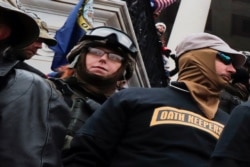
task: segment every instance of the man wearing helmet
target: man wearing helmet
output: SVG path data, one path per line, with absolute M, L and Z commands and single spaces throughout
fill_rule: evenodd
M 19 62 L 16 58 L 22 48 L 26 47 L 37 39 L 39 34 L 39 29 L 37 23 L 29 16 L 22 11 L 15 8 L 9 4 L 2 0 L 0 0 L 0 136 L 0 165 L 6 167 L 36 167 L 41 166 L 60 167 L 62 166 L 60 150 L 61 151 L 66 133 L 66 128 L 68 124 L 69 111 L 68 107 L 55 89 L 52 89 L 52 86 L 42 78 L 30 72 L 24 70 L 16 69 L 15 65 Z
M 137 50 L 135 44 L 127 34 L 117 29 L 110 27 L 103 26 L 88 30 L 80 41 L 70 52 L 67 57 L 70 66 L 74 71 L 73 75 L 63 79 L 50 78 L 54 82 L 59 90 L 62 92 L 68 105 L 72 108 L 72 119 L 68 129 L 68 135 L 63 156 L 68 157 L 67 153 L 68 151 L 70 141 L 77 131 L 100 105 L 110 96 L 118 90 L 116 82 L 130 79 L 133 74 Z

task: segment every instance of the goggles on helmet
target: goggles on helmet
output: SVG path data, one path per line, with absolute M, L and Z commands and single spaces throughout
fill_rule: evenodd
M 107 39 L 111 36 L 115 35 L 117 44 L 122 47 L 122 48 L 126 50 L 134 56 L 136 56 L 137 52 L 137 49 L 134 43 L 130 37 L 128 35 L 121 31 L 117 29 L 110 27 L 100 26 L 102 27 L 98 27 L 91 29 L 88 30 L 81 40 L 88 39 L 94 39 L 98 40 Z

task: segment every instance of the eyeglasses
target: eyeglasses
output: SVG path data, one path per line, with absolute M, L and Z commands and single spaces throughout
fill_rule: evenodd
M 106 52 L 103 50 L 97 48 L 93 48 L 89 47 L 88 50 L 90 54 L 91 52 L 91 54 L 96 56 L 101 57 L 106 54 L 107 54 L 108 59 L 115 62 L 121 62 L 125 59 L 119 55 L 114 53 Z
M 103 39 L 107 38 L 112 35 L 115 35 L 117 40 L 118 44 L 122 46 L 131 53 L 134 54 L 138 53 L 137 52 L 137 49 L 132 40 L 128 35 L 121 31 L 117 29 L 110 27 L 101 27 L 103 26 L 88 30 L 84 36 L 84 38 L 90 38 Z
M 220 60 L 221 61 L 226 65 L 232 64 L 232 60 L 231 57 L 221 52 L 219 52 L 218 51 L 217 56 Z

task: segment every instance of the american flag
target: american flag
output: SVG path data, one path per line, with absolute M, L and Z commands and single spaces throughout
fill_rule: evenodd
M 159 14 L 162 10 L 166 8 L 178 0 L 149 0 L 151 1 L 151 5 L 154 9 L 154 13 Z

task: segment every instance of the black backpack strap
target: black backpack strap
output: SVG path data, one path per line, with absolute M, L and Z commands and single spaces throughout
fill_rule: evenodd
M 63 95 L 64 96 L 70 97 L 71 101 L 71 119 L 70 123 L 68 127 L 68 135 L 73 136 L 74 136 L 76 132 L 85 122 L 101 105 L 92 99 L 85 96 L 81 95 L 73 90 L 72 90 L 68 84 L 68 83 L 61 79 L 57 78 L 52 78 L 48 79 L 51 80 L 56 86 L 56 87 Z M 66 103 L 68 99 L 65 98 Z
M 74 94 L 74 92 L 65 81 L 59 78 L 49 78 L 49 80 L 53 82 L 55 85 L 57 90 L 58 90 L 64 95 L 70 95 Z

